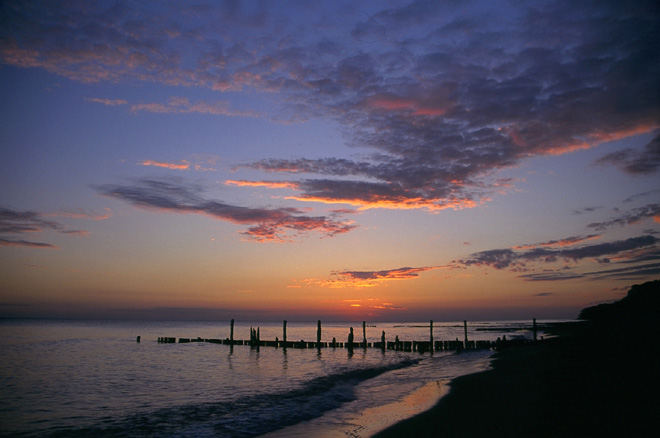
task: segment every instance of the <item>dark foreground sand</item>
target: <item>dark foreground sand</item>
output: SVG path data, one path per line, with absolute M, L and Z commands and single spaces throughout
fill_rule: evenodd
M 630 317 L 614 320 L 571 323 L 556 325 L 553 330 L 559 337 L 545 340 L 533 345 L 508 349 L 497 353 L 492 370 L 458 378 L 451 383 L 451 392 L 429 411 L 399 423 L 376 435 L 376 438 L 409 437 L 660 437 L 660 361 L 660 313 L 655 313 L 653 317 L 642 320 Z

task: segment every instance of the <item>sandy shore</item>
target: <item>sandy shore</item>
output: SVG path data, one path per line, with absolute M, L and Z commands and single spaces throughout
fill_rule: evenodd
M 336 411 L 317 419 L 303 422 L 296 425 L 262 435 L 260 438 L 305 438 L 309 437 L 324 438 L 369 437 L 395 423 L 430 409 L 448 390 L 447 382 L 431 382 L 413 392 L 403 399 L 389 404 L 368 409 L 363 412 L 356 412 L 348 415 L 344 412 L 338 416 Z
M 558 325 L 553 330 L 560 336 L 533 345 L 505 350 L 497 353 L 491 370 L 458 378 L 451 382 L 449 394 L 430 410 L 397 424 L 374 436 L 378 438 L 411 437 L 546 437 L 630 436 L 641 437 L 656 436 L 660 428 L 660 352 L 657 323 L 640 325 L 630 321 L 618 321 L 614 324 L 584 322 Z

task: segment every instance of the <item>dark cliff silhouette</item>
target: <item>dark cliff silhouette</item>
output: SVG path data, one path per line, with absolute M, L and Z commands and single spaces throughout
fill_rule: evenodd
M 638 284 L 632 286 L 626 297 L 616 302 L 607 304 L 603 304 L 583 309 L 579 315 L 579 319 L 600 322 L 620 323 L 621 322 L 636 322 L 644 324 L 654 323 L 660 315 L 660 280 L 655 280 L 640 285 Z

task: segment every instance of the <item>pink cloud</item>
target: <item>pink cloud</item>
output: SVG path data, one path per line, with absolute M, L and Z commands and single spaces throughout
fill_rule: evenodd
M 180 164 L 174 163 L 162 162 L 151 160 L 144 160 L 138 164 L 145 166 L 153 166 L 158 167 L 175 170 L 187 170 L 190 168 L 190 164 L 187 160 L 182 160 Z

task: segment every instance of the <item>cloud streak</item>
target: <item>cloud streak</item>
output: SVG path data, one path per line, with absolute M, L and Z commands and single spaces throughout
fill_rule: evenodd
M 598 164 L 604 165 L 608 164 L 617 166 L 627 173 L 634 174 L 651 174 L 657 172 L 660 168 L 660 135 L 658 135 L 640 151 L 628 148 L 615 152 L 606 155 L 597 160 Z
M 520 270 L 525 269 L 527 264 L 532 262 L 551 263 L 563 260 L 577 262 L 585 258 L 598 259 L 608 256 L 621 256 L 640 249 L 656 248 L 658 244 L 658 239 L 650 235 L 646 235 L 617 241 L 581 246 L 576 248 L 562 249 L 535 247 L 531 249 L 517 251 L 513 249 L 500 249 L 488 250 L 472 254 L 469 258 L 458 260 L 457 264 L 465 266 L 486 266 L 498 269 L 512 268 Z
M 159 211 L 208 215 L 214 218 L 242 225 L 249 225 L 248 229 L 242 233 L 250 239 L 260 242 L 275 241 L 281 242 L 290 241 L 295 237 L 314 232 L 330 237 L 349 232 L 357 227 L 350 221 L 341 221 L 323 216 L 310 216 L 296 208 L 252 208 L 232 205 L 202 197 L 200 188 L 172 179 L 142 179 L 131 185 L 110 184 L 94 187 L 100 194 L 125 201 L 137 206 Z
M 447 268 L 442 266 L 433 266 L 431 267 L 405 267 L 393 269 L 376 271 L 352 271 L 348 270 L 333 272 L 330 279 L 306 279 L 301 281 L 304 285 L 330 288 L 335 289 L 355 287 L 360 288 L 368 288 L 377 286 L 385 282 L 396 280 L 408 280 L 417 278 L 422 273 L 432 270 Z
M 164 168 L 174 170 L 188 170 L 190 167 L 190 163 L 186 160 L 181 160 L 181 163 L 173 163 L 163 162 L 152 160 L 144 160 L 138 164 L 145 166 L 151 166 Z
M 606 221 L 590 223 L 587 227 L 597 230 L 603 230 L 614 227 L 620 227 L 630 225 L 639 224 L 647 219 L 652 218 L 655 223 L 660 223 L 660 204 L 654 204 L 648 204 L 642 207 L 635 208 L 627 212 L 625 212 Z
M 10 238 L 10 235 L 29 235 L 41 233 L 45 231 L 52 230 L 63 234 L 81 236 L 86 236 L 90 233 L 80 230 L 69 230 L 61 223 L 45 218 L 49 215 L 31 211 L 18 211 L 0 207 L 0 246 L 39 248 L 59 248 L 59 246 L 44 242 L 37 242 L 30 240 Z M 58 213 L 54 215 L 62 215 L 62 213 Z
M 252 111 L 239 111 L 231 109 L 229 102 L 224 101 L 209 103 L 202 101 L 191 103 L 188 98 L 182 97 L 171 97 L 166 104 L 158 103 L 150 103 L 134 104 L 130 105 L 130 110 L 135 113 L 142 112 L 148 112 L 166 114 L 188 114 L 192 113 L 218 115 L 236 117 L 256 117 L 259 115 Z

